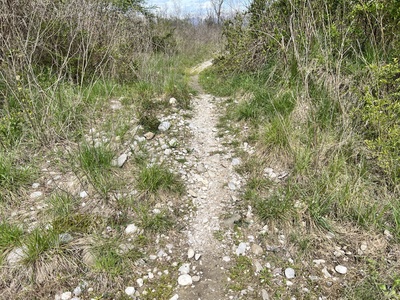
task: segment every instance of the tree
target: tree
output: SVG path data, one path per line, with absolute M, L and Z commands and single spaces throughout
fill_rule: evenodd
M 217 19 L 217 24 L 220 24 L 221 20 L 222 6 L 224 2 L 224 0 L 210 0 L 211 2 L 212 7 L 214 12 Z

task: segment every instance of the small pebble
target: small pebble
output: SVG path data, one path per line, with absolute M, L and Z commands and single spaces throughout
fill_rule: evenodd
M 347 268 L 347 267 L 341 265 L 337 265 L 335 268 L 335 271 L 340 274 L 346 274 L 348 269 Z
M 285 271 L 285 275 L 287 279 L 291 279 L 295 277 L 295 270 L 292 268 L 286 268 Z
M 135 293 L 135 288 L 133 287 L 128 287 L 125 289 L 125 293 L 129 296 L 133 296 Z

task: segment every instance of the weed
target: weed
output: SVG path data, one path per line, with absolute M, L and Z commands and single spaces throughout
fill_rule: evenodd
M 36 170 L 32 167 L 28 165 L 23 166 L 18 164 L 18 163 L 15 159 L 11 157 L 11 154 L 6 155 L 6 154 L 0 151 L 0 201 L 5 200 L 7 195 L 11 194 L 10 193 L 18 191 L 18 189 L 31 182 L 36 174 Z
M 88 214 L 84 214 L 76 213 L 74 214 L 70 214 L 63 216 L 56 216 L 52 222 L 52 226 L 54 231 L 60 233 L 70 232 L 83 233 L 89 233 L 94 231 L 99 225 L 100 221 L 98 217 Z
M 78 154 L 78 158 L 77 158 L 81 168 L 86 176 L 87 179 L 92 185 L 100 195 L 102 195 L 107 201 L 109 192 L 113 190 L 117 186 L 117 182 L 114 180 L 111 168 L 114 154 L 108 147 L 104 145 L 100 145 L 97 147 L 85 144 L 80 147 Z
M 107 146 L 103 145 L 96 147 L 92 145 L 84 144 L 80 146 L 78 156 L 78 160 L 82 169 L 89 175 L 95 178 L 97 174 L 102 173 L 111 169 L 111 164 L 114 154 Z
M 260 219 L 264 221 L 271 220 L 289 220 L 294 217 L 293 213 L 294 209 L 293 204 L 293 200 L 288 190 L 276 190 L 272 195 L 268 197 L 263 199 L 257 198 L 253 200 L 254 204 L 255 210 Z
M 0 225 L 0 252 L 3 253 L 8 249 L 14 247 L 19 246 L 21 243 L 21 238 L 23 235 L 23 230 L 18 226 L 7 223 L 3 221 Z
M 159 126 L 161 122 L 155 116 L 151 114 L 142 114 L 139 119 L 139 124 L 143 126 L 145 132 L 149 131 L 153 132 L 157 132 L 158 130 L 158 126 Z
M 60 193 L 62 194 L 57 194 L 50 196 L 50 197 L 47 201 L 49 205 L 49 213 L 54 217 L 58 217 L 62 218 L 67 217 L 73 213 L 76 207 L 77 203 L 77 202 L 70 194 L 64 193 Z
M 126 266 L 123 261 L 122 256 L 118 254 L 117 250 L 114 243 L 109 242 L 96 246 L 93 250 L 95 257 L 96 257 L 94 267 L 97 270 L 101 272 L 106 272 L 112 276 L 117 276 L 121 274 Z
M 171 280 L 170 276 L 166 275 L 162 275 L 162 276 L 158 278 L 156 287 L 150 287 L 146 288 L 147 293 L 144 295 L 143 299 L 147 300 L 158 299 L 170 299 L 173 293 L 173 285 L 171 284 Z
M 171 217 L 168 212 L 164 210 L 156 213 L 152 212 L 149 207 L 142 205 L 137 206 L 139 207 L 134 208 L 140 221 L 140 226 L 147 231 L 153 233 L 161 233 L 166 231 L 173 227 L 174 223 Z
M 247 287 L 248 283 L 252 280 L 252 273 L 253 275 L 252 268 L 253 268 L 251 259 L 249 257 L 245 256 L 238 256 L 235 261 L 235 265 L 229 269 L 229 276 L 233 281 L 234 282 L 229 285 L 229 288 L 235 291 L 240 291 Z
M 167 191 L 175 193 L 181 195 L 184 191 L 184 186 L 178 176 L 174 174 L 170 171 L 164 167 L 157 165 L 151 165 L 153 166 L 143 167 L 139 172 L 137 180 L 137 187 L 139 190 L 154 193 L 161 191 Z
M 272 119 L 271 122 L 266 124 L 265 127 L 262 141 L 266 147 L 283 151 L 290 151 L 291 147 L 290 146 L 290 140 L 291 124 L 289 120 L 290 119 L 282 118 L 278 116 Z
M 59 236 L 55 231 L 51 230 L 45 230 L 42 228 L 35 228 L 24 240 L 25 252 L 23 260 L 24 264 L 30 265 L 35 263 L 39 258 L 43 257 L 47 253 L 49 256 L 51 251 L 55 251 L 59 246 Z

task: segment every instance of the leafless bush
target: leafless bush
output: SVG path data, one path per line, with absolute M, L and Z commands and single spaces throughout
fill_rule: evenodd
M 0 0 L 0 107 L 4 108 L 4 114 L 0 116 L 0 122 L 6 115 L 30 127 L 32 135 L 45 143 L 49 136 L 54 136 L 54 128 L 64 128 L 71 123 L 70 115 L 64 113 L 78 108 L 82 99 L 76 100 L 72 103 L 60 98 L 60 86 L 67 82 L 80 86 L 101 79 L 110 79 L 124 81 L 129 81 L 135 78 L 136 67 L 134 62 L 137 55 L 150 49 L 150 30 L 148 22 L 142 15 L 133 11 L 125 12 L 101 1 L 86 0 L 54 1 Z M 61 111 L 65 115 L 60 119 L 55 120 Z M 2 128 L 9 134 L 12 128 Z M 58 125 L 54 126 L 55 121 Z

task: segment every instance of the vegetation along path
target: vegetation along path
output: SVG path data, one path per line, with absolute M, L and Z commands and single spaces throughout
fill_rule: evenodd
M 261 299 L 376 300 L 400 299 L 400 47 L 399 0 L 359 1 L 339 0 L 252 0 L 246 9 L 231 16 L 222 12 L 228 0 L 213 1 L 216 15 L 201 19 L 168 17 L 166 12 L 159 15 L 141 0 L 74 0 L 54 1 L 2 0 L 0 7 L 0 299 L 99 300 L 246 300 Z

